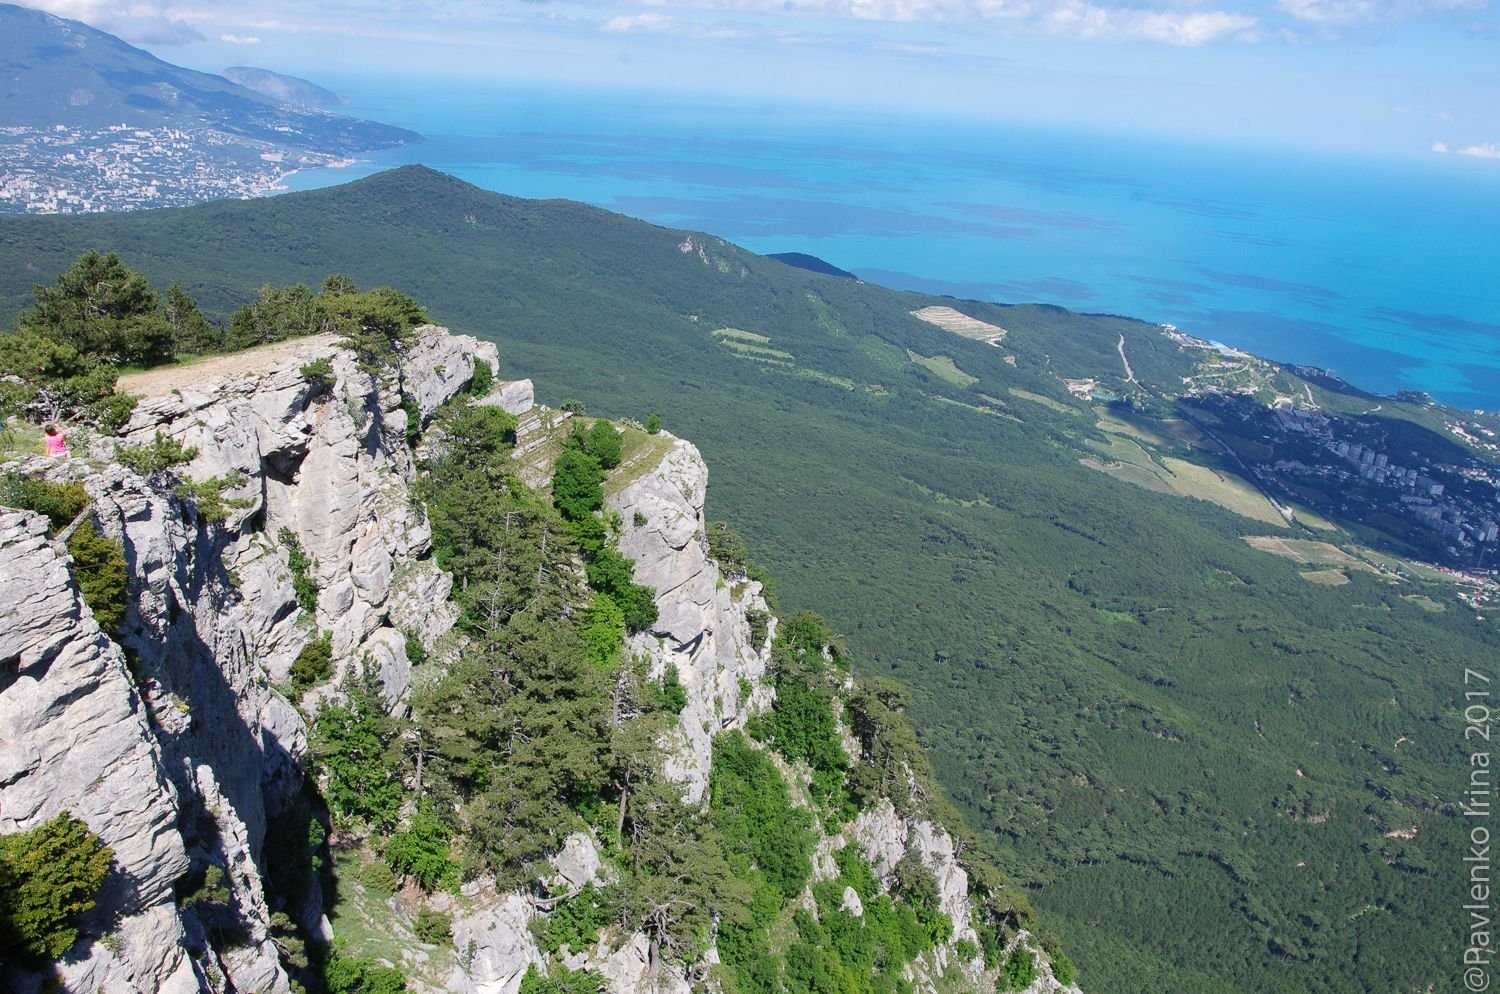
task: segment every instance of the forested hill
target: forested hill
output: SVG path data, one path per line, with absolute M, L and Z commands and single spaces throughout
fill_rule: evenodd
M 502 343 L 507 369 L 537 378 L 545 403 L 586 397 L 591 414 L 659 418 L 698 444 L 717 475 L 710 513 L 743 533 L 778 580 L 784 607 L 820 610 L 871 675 L 892 675 L 913 689 L 911 713 L 944 784 L 994 857 L 1034 887 L 1033 901 L 1056 922 L 1090 986 L 1122 993 L 1356 992 L 1457 987 L 1459 955 L 1451 920 L 1462 848 L 1453 808 L 1467 782 L 1457 701 L 1464 666 L 1500 657 L 1500 631 L 1479 587 L 1406 559 L 1424 533 L 1376 514 L 1340 515 L 1338 493 L 1315 514 L 1311 487 L 1294 500 L 1249 473 L 1248 464 L 1312 458 L 1258 427 L 1279 395 L 1345 420 L 1400 455 L 1423 451 L 1466 473 L 1484 451 L 1445 428 L 1455 411 L 1377 397 L 1261 363 L 1224 359 L 1141 321 L 900 293 L 788 267 L 704 235 L 660 228 L 572 202 L 515 200 L 413 166 L 321 192 L 121 216 L 0 221 L 0 298 L 15 309 L 86 247 L 117 251 L 161 287 L 178 281 L 216 320 L 247 303 L 274 317 L 281 287 L 346 271 L 362 285 L 393 284 L 431 304 L 433 318 Z M 1205 389 L 1186 398 L 1185 376 Z

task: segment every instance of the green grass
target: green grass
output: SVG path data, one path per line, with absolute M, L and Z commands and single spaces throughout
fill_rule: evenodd
M 0 462 L 16 459 L 23 459 L 46 454 L 41 426 L 33 425 L 18 418 L 10 417 L 5 419 L 5 427 L 0 432 Z
M 1012 396 L 1041 405 L 1059 413 L 1077 416 L 1082 414 L 1077 408 L 1071 407 L 1037 393 L 1017 388 L 1012 388 L 1008 391 Z
M 958 367 L 951 357 L 944 355 L 930 357 L 908 350 L 908 355 L 912 361 L 946 382 L 961 387 L 966 387 L 979 381 L 978 377 L 973 376 Z
M 334 864 L 336 901 L 326 910 L 345 955 L 369 959 L 403 969 L 411 979 L 418 979 L 440 989 L 455 965 L 455 952 L 451 947 L 420 944 L 411 930 L 410 923 L 393 911 L 388 901 L 389 895 L 371 889 L 361 882 L 362 867 L 380 859 L 372 854 L 351 848 L 335 849 Z M 420 948 L 427 958 L 419 960 L 403 958 L 403 951 Z
M 675 438 L 665 434 L 652 435 L 642 430 L 622 426 L 621 462 L 615 469 L 608 472 L 603 486 L 606 498 L 616 494 L 654 470 L 675 444 Z

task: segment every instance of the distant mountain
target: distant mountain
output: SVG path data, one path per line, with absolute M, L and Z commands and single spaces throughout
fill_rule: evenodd
M 839 268 L 815 256 L 798 252 L 771 253 L 767 257 L 781 262 L 787 265 L 824 275 L 855 280 L 859 278 L 851 272 Z
M 421 141 L 419 134 L 389 125 L 353 119 L 273 98 L 222 77 L 174 66 L 95 28 L 28 8 L 0 3 L 0 143 L 0 213 L 73 213 L 184 205 L 207 200 L 256 196 L 271 190 L 289 169 L 333 164 L 362 152 Z
M 278 101 L 221 77 L 174 66 L 109 34 L 83 24 L 24 7 L 0 3 L 0 35 L 7 39 L 0 56 L 0 123 L 8 126 L 92 129 L 121 123 L 134 127 L 169 126 L 186 129 L 207 127 L 226 133 L 327 152 L 351 152 L 419 141 L 420 135 L 393 126 L 289 108 Z
M 282 102 L 314 108 L 331 109 L 348 103 L 347 98 L 307 80 L 256 67 L 235 66 L 225 69 L 221 75 L 235 83 Z

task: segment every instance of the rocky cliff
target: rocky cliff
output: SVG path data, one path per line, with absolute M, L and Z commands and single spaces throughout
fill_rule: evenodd
M 175 474 L 185 481 L 222 481 L 225 519 L 206 522 L 197 502 L 161 471 L 142 477 L 113 461 L 113 441 L 64 462 L 38 460 L 22 469 L 84 485 L 97 528 L 123 545 L 130 581 L 126 619 L 111 642 L 94 623 L 69 575 L 65 552 L 44 539 L 45 518 L 6 512 L 0 532 L 3 633 L 0 638 L 0 831 L 25 830 L 66 809 L 84 820 L 115 852 L 114 873 L 79 945 L 59 967 L 66 986 L 81 991 L 290 990 L 270 932 L 263 877 L 266 820 L 299 791 L 307 739 L 304 719 L 284 695 L 290 666 L 305 644 L 327 631 L 337 668 L 373 660 L 391 702 L 399 701 L 409 679 L 406 634 L 434 646 L 456 617 L 446 602 L 450 579 L 429 562 L 426 521 L 409 496 L 414 463 L 402 437 L 409 412 L 328 342 L 313 341 L 270 366 L 201 382 L 185 370 L 181 387 L 141 400 L 119 444 L 143 444 L 160 435 L 197 451 Z M 468 382 L 476 362 L 496 363 L 495 347 L 428 327 L 404 365 L 404 391 L 424 419 Z M 319 594 L 313 611 L 299 609 L 288 559 L 295 547 L 308 557 Z M 224 889 L 213 901 L 183 902 L 182 881 L 204 878 L 211 870 Z M 238 935 L 218 954 L 205 935 L 228 920 Z M 323 357 L 331 363 L 331 384 L 308 380 L 301 367 Z M 15 971 L 7 990 L 41 990 L 43 976 Z M 316 896 L 300 913 L 326 933 Z
M 197 451 L 186 466 L 139 475 L 112 459 L 113 441 L 67 461 L 36 460 L 23 470 L 84 485 L 96 527 L 123 545 L 129 574 L 127 616 L 112 638 L 100 630 L 78 592 L 65 549 L 49 539 L 44 517 L 0 510 L 0 833 L 29 829 L 65 809 L 83 820 L 115 851 L 111 876 L 74 949 L 55 968 L 67 989 L 87 992 L 291 991 L 267 890 L 268 828 L 303 790 L 309 715 L 331 690 L 290 701 L 289 673 L 303 647 L 327 634 L 336 674 L 369 663 L 391 710 L 402 711 L 411 681 L 410 643 L 441 660 L 457 640 L 451 578 L 432 562 L 430 526 L 410 487 L 417 471 L 406 433 L 408 417 L 425 420 L 467 385 L 477 362 L 497 366 L 495 347 L 428 326 L 402 367 L 401 391 L 384 388 L 327 341 L 313 340 L 267 364 L 248 357 L 241 373 L 182 384 L 142 400 L 123 432 L 123 445 L 150 444 L 158 435 Z M 621 552 L 635 561 L 635 581 L 654 588 L 658 619 L 627 643 L 658 678 L 674 670 L 687 699 L 667 737 L 665 771 L 693 806 L 706 804 L 715 735 L 741 727 L 774 704 L 771 645 L 777 629 L 758 583 L 726 573 L 708 553 L 704 513 L 708 469 L 692 444 L 662 433 L 617 469 L 605 485 Z M 415 989 L 480 994 L 516 994 L 529 966 L 546 973 L 552 963 L 598 972 L 616 994 L 685 993 L 702 986 L 718 956 L 710 943 L 698 965 L 659 961 L 645 935 L 606 928 L 589 948 L 550 958 L 536 940 L 535 925 L 587 884 L 608 886 L 615 874 L 594 833 L 577 832 L 551 857 L 551 876 L 515 891 L 481 875 L 454 894 L 371 896 L 359 920 L 385 935 Z M 820 839 L 813 882 L 834 878 L 834 852 L 856 845 L 887 890 L 908 853 L 931 871 L 952 934 L 905 968 L 917 990 L 994 987 L 998 970 L 975 952 L 979 914 L 951 835 L 932 821 L 902 815 L 888 800 L 842 825 L 815 820 Z M 535 480 L 546 479 L 549 446 L 565 417 L 524 416 L 516 450 Z M 402 924 L 417 904 L 449 916 L 452 944 L 438 949 Z M 315 885 L 289 913 L 309 936 L 333 939 L 335 931 Z M 486 401 L 526 416 L 533 402 L 530 383 L 498 385 Z M 10 965 L 0 986 L 26 994 L 47 988 L 48 973 Z M 807 771 L 777 760 L 797 797 L 806 805 Z M 1059 990 L 1043 958 L 1032 992 Z M 298 605 L 299 570 L 318 592 L 312 605 Z M 308 374 L 319 359 L 327 359 L 327 375 Z M 1023 931 L 1009 945 L 1031 944 Z

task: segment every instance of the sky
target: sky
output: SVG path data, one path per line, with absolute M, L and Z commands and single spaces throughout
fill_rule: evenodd
M 324 82 L 367 78 L 389 88 L 404 79 L 452 78 L 496 86 L 567 84 L 664 91 L 687 98 L 798 102 L 882 112 L 1034 122 L 1228 143 L 1382 157 L 1422 157 L 1450 168 L 1500 170 L 1500 0 L 372 0 L 261 0 L 32 0 L 27 4 L 110 31 L 172 63 L 213 72 L 234 64 L 259 66 Z

